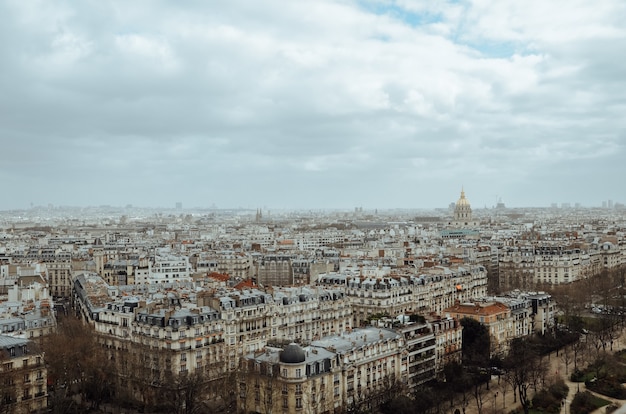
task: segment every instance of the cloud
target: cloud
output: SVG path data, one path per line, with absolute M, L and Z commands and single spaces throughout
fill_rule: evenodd
M 279 207 L 350 207 L 357 204 L 375 207 L 429 207 L 447 205 L 463 183 L 474 202 L 492 203 L 492 193 L 501 193 L 508 205 L 547 205 L 554 197 L 596 205 L 600 197 L 626 201 L 614 178 L 597 182 L 593 171 L 624 155 L 625 64 L 619 55 L 626 45 L 625 8 L 621 1 L 516 3 L 491 1 L 431 2 L 400 0 L 267 2 L 234 1 L 214 6 L 204 2 L 187 2 L 184 6 L 167 2 L 3 2 L 0 10 L 7 23 L 0 28 L 0 63 L 2 67 L 0 106 L 0 175 L 11 194 L 0 208 L 25 206 L 30 202 L 64 204 L 172 204 L 163 197 L 168 193 L 189 205 L 273 205 Z M 558 191 L 535 178 L 552 175 L 557 167 L 563 177 Z M 74 190 L 63 196 L 46 184 L 50 179 Z M 295 198 L 285 188 L 304 188 Z M 614 166 L 613 174 L 623 173 L 624 167 Z M 568 191 L 574 180 L 578 191 Z

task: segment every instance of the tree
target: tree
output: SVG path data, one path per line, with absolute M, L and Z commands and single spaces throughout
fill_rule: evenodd
M 169 412 L 177 414 L 192 414 L 203 413 L 207 411 L 207 407 L 205 404 L 205 396 L 207 389 L 207 381 L 202 372 L 196 371 L 192 373 L 180 372 L 169 384 L 162 388 L 162 395 Z
M 486 367 L 490 358 L 490 337 L 487 327 L 479 322 L 471 318 L 465 317 L 460 322 L 463 327 L 462 338 L 462 357 L 464 366 L 482 367 Z
M 470 400 L 469 390 L 471 389 L 473 380 L 472 376 L 457 362 L 453 362 L 444 366 L 444 375 L 446 380 L 446 384 L 453 393 L 461 394 L 461 405 L 463 413 L 465 412 Z M 451 406 L 455 402 L 451 400 Z
M 563 350 L 561 354 L 561 358 L 565 365 L 565 370 L 566 368 L 565 375 L 569 374 L 569 366 L 572 362 L 574 360 L 574 356 L 572 351 L 573 349 L 573 345 L 567 345 Z
M 412 413 L 419 414 L 426 414 L 435 411 L 435 406 L 437 402 L 437 396 L 435 391 L 433 387 L 427 386 L 423 386 L 413 392 L 413 409 Z
M 398 381 L 395 374 L 383 376 L 377 383 L 377 385 L 369 388 L 359 386 L 358 381 L 353 393 L 349 395 L 349 399 L 345 411 L 346 413 L 361 414 L 376 412 L 376 409 L 389 406 L 391 402 L 398 398 L 406 396 L 406 390 L 405 385 Z
M 531 402 L 528 391 L 531 386 L 536 388 L 537 384 L 545 375 L 547 371 L 547 364 L 542 364 L 538 353 L 526 338 L 516 338 L 511 343 L 511 347 L 509 353 L 503 362 L 506 369 L 505 379 L 511 384 L 514 391 L 519 398 L 519 403 L 521 404 L 525 414 L 529 413 Z
M 94 339 L 92 331 L 88 325 L 84 324 L 78 318 L 66 317 L 58 327 L 57 332 L 47 336 L 43 343 L 43 349 L 46 354 L 49 381 L 52 386 L 49 401 L 53 412 L 75 412 L 84 411 L 78 405 L 74 397 L 79 396 L 83 400 L 94 398 L 90 405 L 94 408 L 110 396 L 109 380 L 111 376 L 108 361 Z
M 384 414 L 416 414 L 415 402 L 407 396 L 402 395 L 389 401 L 381 406 L 381 412 Z

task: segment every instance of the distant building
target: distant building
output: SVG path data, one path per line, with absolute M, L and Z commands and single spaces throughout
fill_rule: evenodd
M 294 278 L 291 257 L 286 255 L 266 255 L 259 260 L 257 264 L 257 282 L 264 286 L 279 286 L 294 285 Z
M 190 266 L 188 257 L 184 256 L 156 256 L 154 262 L 149 264 L 149 274 L 148 283 L 162 283 L 185 282 L 191 282 L 190 271 Z
M 462 190 L 459 198 L 454 206 L 454 216 L 453 221 L 447 223 L 449 227 L 458 228 L 464 228 L 479 227 L 479 221 L 473 220 L 471 206 L 469 200 L 465 196 L 464 190 Z

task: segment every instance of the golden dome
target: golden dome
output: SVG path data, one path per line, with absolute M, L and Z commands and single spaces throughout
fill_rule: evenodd
M 465 197 L 464 189 L 463 191 L 462 189 L 460 197 L 457 202 L 456 205 L 457 207 L 464 206 L 469 206 L 470 204 L 469 202 Z

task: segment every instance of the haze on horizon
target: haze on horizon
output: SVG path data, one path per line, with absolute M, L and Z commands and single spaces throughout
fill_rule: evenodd
M 363 0 L 185 2 L 147 1 L 0 1 L 0 62 L 4 72 L 0 80 L 0 210 L 26 208 L 32 205 L 98 205 L 173 206 L 178 200 L 186 207 L 261 207 L 280 209 L 339 208 L 441 208 L 456 200 L 463 185 L 473 208 L 492 207 L 500 196 L 507 206 L 547 206 L 553 202 L 596 206 L 608 199 L 624 203 L 626 96 L 626 25 L 626 3 L 618 0 L 546 2 Z

